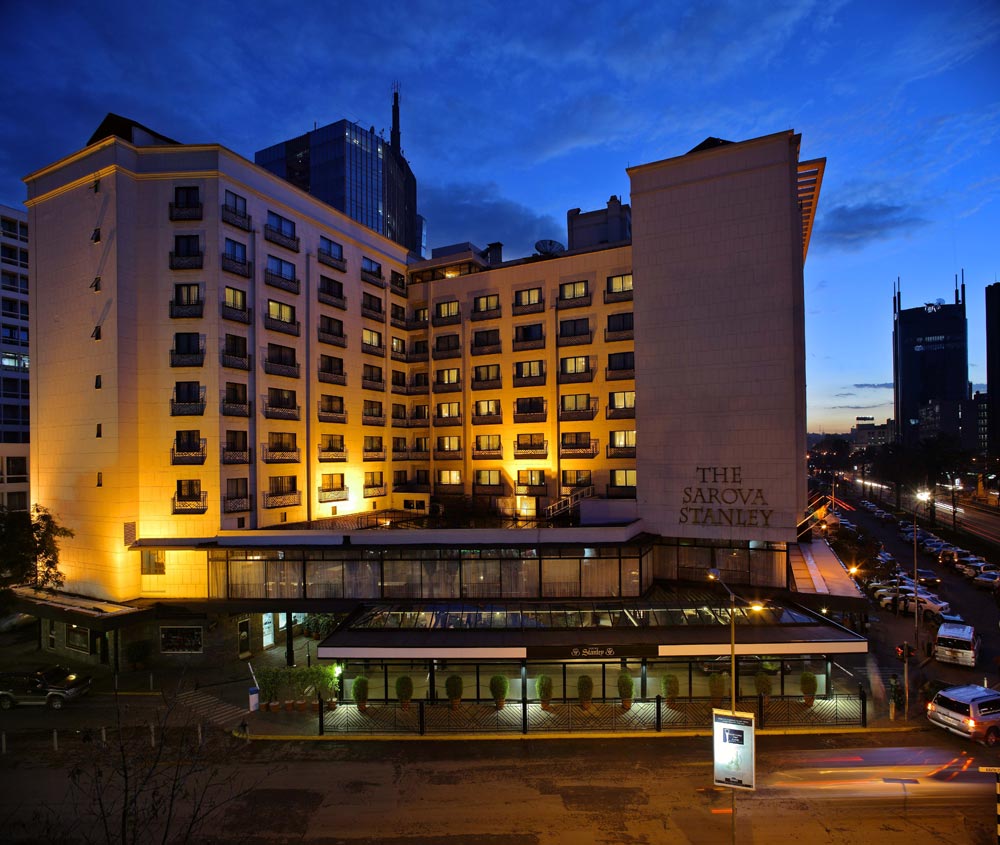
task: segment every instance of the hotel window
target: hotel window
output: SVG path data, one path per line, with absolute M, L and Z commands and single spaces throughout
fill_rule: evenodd
M 414 437 L 413 442 L 413 451 L 418 452 L 425 452 L 429 451 L 429 436 L 421 436 L 419 437 Z
M 247 499 L 249 495 L 249 489 L 248 478 L 244 477 L 240 478 L 230 478 L 226 480 L 226 498 L 231 501 L 238 499 Z
M 500 415 L 500 400 L 496 399 L 488 399 L 486 400 L 476 400 L 474 407 L 475 416 L 496 416 Z
M 198 186 L 177 186 L 174 190 L 175 197 L 174 204 L 175 208 L 192 209 L 197 208 L 201 206 L 199 190 Z
M 487 329 L 473 332 L 473 348 L 481 348 L 486 347 L 499 346 L 501 342 L 500 337 L 500 331 L 497 329 Z
M 343 299 L 344 294 L 343 285 L 340 281 L 324 276 L 320 276 L 319 285 L 319 292 L 333 298 Z
M 480 365 L 474 368 L 474 382 L 480 382 L 499 381 L 501 377 L 499 364 Z
M 227 258 L 240 263 L 246 263 L 246 246 L 242 243 L 226 238 L 225 240 L 224 253 Z
M 244 430 L 226 430 L 226 442 L 225 447 L 228 452 L 246 452 L 248 449 L 248 433 Z
M 29 329 L 13 325 L 3 324 L 0 328 L 0 342 L 12 346 L 29 347 Z M 98 333 L 100 328 L 98 325 L 97 329 Z M 96 338 L 99 339 L 99 334 Z
M 344 368 L 343 359 L 339 357 L 326 355 L 320 355 L 319 371 L 326 374 L 333 375 L 344 375 Z
M 178 479 L 176 483 L 176 497 L 178 501 L 193 502 L 201 501 L 201 483 L 199 479 Z
M 564 395 L 560 397 L 560 409 L 563 411 L 586 411 L 590 410 L 591 398 L 589 394 L 572 394 L 570 395 Z
M 617 448 L 634 448 L 636 445 L 636 431 L 634 430 L 616 430 L 611 432 L 611 446 Z
M 406 452 L 408 449 L 406 439 L 405 437 L 392 437 L 392 448 L 393 452 Z
M 562 487 L 588 487 L 592 485 L 592 481 L 591 470 L 562 470 Z
M 460 339 L 458 334 L 439 335 L 435 340 L 435 349 L 438 351 L 448 351 L 460 349 Z
M 430 475 L 428 469 L 414 469 L 414 480 L 416 484 L 425 486 L 430 484 Z
M 398 322 L 405 323 L 406 321 L 406 316 L 405 307 L 397 303 L 390 303 L 390 315 L 393 320 Z
M 439 484 L 446 485 L 461 485 L 461 471 L 456 469 L 439 469 L 437 472 L 437 480 Z
M 590 446 L 591 438 L 590 432 L 563 432 L 561 435 L 561 446 L 567 448 L 587 448 Z
M 363 364 L 363 379 L 366 381 L 383 383 L 383 369 L 379 366 L 368 364 Z
M 225 297 L 225 305 L 230 308 L 241 311 L 246 311 L 246 293 L 242 290 L 226 286 L 224 291 Z
M 611 293 L 619 293 L 633 290 L 633 278 L 631 273 L 607 277 L 607 285 L 606 290 Z
M 489 295 L 475 297 L 473 309 L 473 313 L 483 313 L 498 310 L 500 306 L 498 293 Z
M 460 402 L 448 402 L 446 403 L 438 403 L 436 407 L 437 416 L 443 418 L 454 418 L 460 416 Z
M 411 410 L 410 419 L 415 420 L 425 420 L 429 419 L 429 406 L 425 404 L 415 404 Z
M 545 401 L 543 397 L 521 397 L 516 399 L 515 410 L 517 414 L 545 413 Z
M 196 305 L 201 301 L 200 294 L 200 286 L 197 284 L 174 284 L 174 305 Z
M 4 298 L 2 301 L 2 316 L 17 319 L 28 320 L 29 316 L 29 307 L 27 302 Z M 197 285 L 192 286 L 198 291 L 197 290 Z M 187 286 L 174 286 L 177 287 L 189 287 Z
M 496 469 L 479 469 L 475 471 L 475 484 L 481 486 L 499 486 L 501 482 L 500 470 Z
M 285 495 L 297 492 L 297 476 L 293 475 L 288 475 L 284 476 L 272 476 L 268 478 L 269 486 L 269 494 L 274 495 Z
M 282 323 L 291 324 L 295 324 L 295 307 L 275 300 L 268 300 L 268 316 L 272 319 Z
M 175 435 L 176 452 L 197 452 L 201 450 L 200 435 L 200 430 L 176 430 Z
M 563 301 L 567 301 L 581 298 L 585 298 L 588 294 L 588 282 L 585 280 L 564 283 L 559 286 L 559 298 Z
M 328 238 L 321 236 L 320 241 L 319 252 L 324 255 L 339 260 L 343 260 L 343 249 L 342 245 Z
M 588 356 L 573 356 L 560 359 L 560 373 L 567 374 L 582 374 L 590 371 L 590 360 Z
M 417 372 L 412 374 L 412 386 L 421 388 L 429 386 L 429 374 L 426 372 Z
M 321 438 L 320 451 L 327 452 L 339 452 L 344 451 L 344 435 L 340 434 L 321 434 Z
M 372 294 L 363 291 L 362 296 L 362 308 L 369 311 L 381 314 L 383 310 L 383 303 L 381 298 Z
M 174 239 L 175 243 L 174 254 L 179 257 L 192 257 L 201 255 L 200 240 L 198 235 L 177 235 Z
M 326 315 L 320 315 L 320 322 L 319 329 L 321 333 L 337 337 L 344 337 L 343 321 L 339 319 Z
M 535 305 L 542 301 L 542 289 L 539 287 L 516 291 L 514 295 L 514 302 L 515 306 Z
M 420 308 L 414 308 L 413 313 L 414 321 L 417 323 L 427 323 L 428 319 L 428 310 L 425 306 Z
M 240 217 L 245 217 L 247 213 L 246 199 L 242 196 L 226 189 L 225 194 L 224 203 L 225 207 Z
M 532 324 L 516 326 L 514 338 L 516 342 L 521 342 L 539 340 L 543 340 L 543 326 L 540 324 Z
M 590 323 L 588 318 L 577 319 L 561 320 L 559 333 L 561 338 L 586 336 L 590 331 Z
M 517 378 L 541 377 L 545 373 L 544 360 L 533 360 L 531 361 L 523 361 L 515 363 L 515 374 Z
M 457 368 L 449 368 L 445 369 L 440 369 L 436 371 L 436 383 L 440 385 L 447 384 L 458 384 L 460 381 L 460 370 Z
M 394 403 L 391 406 L 391 418 L 394 420 L 406 420 L 406 404 Z
M 145 549 L 141 551 L 141 575 L 161 575 L 165 574 L 165 551 Z
M 287 280 L 295 280 L 296 276 L 295 264 L 289 262 L 272 255 L 268 255 L 266 268 L 268 272 L 281 277 Z
M 518 470 L 517 475 L 517 481 L 518 485 L 537 486 L 545 485 L 545 471 L 540 469 L 531 469 L 527 470 Z
M 380 348 L 383 346 L 382 336 L 381 332 L 365 328 L 362 331 L 362 343 L 368 346 Z
M 294 222 L 269 210 L 267 216 L 267 227 L 281 235 L 288 238 L 295 238 L 296 234 L 296 227 Z
M 273 388 L 268 388 L 268 405 L 273 408 L 292 409 L 296 408 L 296 391 L 287 389 Z
M 393 470 L 393 486 L 397 488 L 401 487 L 407 484 L 407 470 L 403 469 L 404 470 Z
M 364 487 L 379 487 L 383 485 L 383 471 L 368 471 L 364 473 Z
M 435 304 L 435 316 L 439 318 L 444 318 L 455 317 L 459 315 L 459 303 L 456 299 L 452 301 L 442 302 Z
M 201 386 L 199 381 L 179 381 L 175 383 L 175 398 L 177 403 L 185 404 L 192 403 L 199 403 L 201 400 Z
M 439 436 L 437 439 L 437 448 L 439 451 L 450 452 L 458 452 L 461 450 L 460 437 L 456 436 Z
M 246 384 L 227 382 L 225 386 L 225 403 L 243 405 L 247 404 L 248 393 Z
M 611 471 L 611 487 L 632 487 L 636 486 L 636 469 L 615 469 Z
M 522 433 L 517 435 L 516 442 L 517 449 L 535 449 L 539 450 L 543 448 L 545 444 L 545 435 L 542 433 Z
M 609 332 L 616 332 L 629 331 L 633 330 L 633 312 L 608 315 L 607 324 L 607 328 Z
M 363 450 L 366 452 L 380 452 L 383 448 L 383 440 L 381 436 L 367 435 L 363 439 Z
M 268 449 L 272 452 L 294 452 L 297 448 L 297 440 L 295 432 L 268 432 Z
M 406 387 L 406 375 L 405 371 L 391 370 L 391 384 L 395 387 Z
M 628 351 L 629 352 L 611 353 L 608 357 L 608 369 L 613 371 L 630 370 L 634 369 L 634 352 Z
M 267 359 L 268 363 L 294 367 L 296 364 L 296 352 L 295 348 L 272 343 L 269 343 L 267 347 Z
M 320 410 L 325 413 L 344 413 L 344 400 L 342 396 L 337 395 L 321 394 L 320 399 Z
M 391 352 L 399 354 L 406 354 L 406 344 L 405 339 L 393 336 L 391 339 Z
M 381 276 L 382 272 L 382 268 L 381 264 L 367 257 L 362 257 L 361 269 L 365 272 L 378 276 Z
M 383 405 L 381 401 L 375 400 L 364 400 L 363 405 L 363 415 L 367 417 L 381 417 L 383 414 Z
M 615 409 L 629 409 L 635 407 L 635 391 L 620 391 L 610 393 L 609 398 L 608 407 Z
M 475 441 L 475 447 L 477 450 L 490 451 L 500 450 L 501 446 L 500 434 L 488 434 L 486 435 L 477 435 Z

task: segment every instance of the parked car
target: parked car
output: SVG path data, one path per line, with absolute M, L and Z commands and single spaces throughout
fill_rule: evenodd
M 994 571 L 987 571 L 980 574 L 973 578 L 972 582 L 975 587 L 987 590 L 996 590 L 1000 584 L 1000 572 Z
M 964 565 L 960 565 L 959 571 L 967 578 L 972 579 L 986 572 L 993 572 L 998 571 L 998 567 L 994 564 L 983 562 L 973 562 Z
M 915 600 L 912 596 L 907 596 L 901 600 L 900 609 L 902 613 L 913 613 L 915 606 L 919 606 L 922 613 L 946 614 L 951 612 L 950 604 L 946 601 L 936 596 L 930 596 L 918 595 Z
M 5 672 L 0 675 L 0 709 L 9 709 L 15 706 L 26 705 L 45 705 L 53 709 L 60 709 L 68 702 L 80 698 L 90 690 L 92 679 L 89 675 L 81 676 L 62 666 L 55 666 L 40 669 L 34 672 Z
M 917 581 L 920 585 L 929 586 L 938 586 L 942 583 L 942 579 L 935 571 L 928 569 L 916 569 Z
M 938 692 L 927 707 L 927 718 L 931 723 L 948 731 L 992 747 L 1000 743 L 1000 692 L 976 685 L 966 685 L 951 688 Z
M 960 551 L 953 547 L 944 547 L 939 551 L 938 558 L 938 562 L 944 565 L 953 565 L 957 562 Z

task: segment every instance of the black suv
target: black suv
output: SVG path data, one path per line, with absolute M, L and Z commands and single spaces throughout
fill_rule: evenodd
M 91 676 L 79 676 L 66 667 L 55 666 L 41 669 L 34 672 L 8 672 L 0 673 L 0 709 L 9 709 L 17 705 L 45 705 L 53 709 L 61 709 L 66 702 L 78 699 L 89 691 L 92 683 Z

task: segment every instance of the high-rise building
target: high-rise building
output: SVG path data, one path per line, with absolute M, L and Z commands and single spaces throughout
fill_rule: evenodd
M 1000 283 L 993 283 L 985 287 L 987 384 L 986 404 L 987 408 L 988 454 L 991 458 L 1000 457 Z
M 156 656 L 246 654 L 275 644 L 281 617 L 320 610 L 352 615 L 356 623 L 320 647 L 319 657 L 346 661 L 351 676 L 358 660 L 421 661 L 513 662 L 532 678 L 537 660 L 578 661 L 585 655 L 647 662 L 692 656 L 693 637 L 729 654 L 728 617 L 663 611 L 659 584 L 704 580 L 714 566 L 732 583 L 814 595 L 817 611 L 787 617 L 810 624 L 782 645 L 788 655 L 865 650 L 864 638 L 825 625 L 821 612 L 861 601 L 838 564 L 849 598 L 821 579 L 820 553 L 797 546 L 806 504 L 803 269 L 824 162 L 799 162 L 799 136 L 787 131 L 631 168 L 633 240 L 501 261 L 499 246 L 455 245 L 426 259 L 221 146 L 165 143 L 163 136 L 121 128 L 26 179 L 36 263 L 30 302 L 45 313 L 32 336 L 32 477 L 38 499 L 76 534 L 62 543 L 66 591 L 89 599 L 56 612 L 27 594 L 22 601 L 45 619 L 45 645 L 112 662 L 135 637 L 152 640 Z M 386 635 L 383 611 L 407 614 L 398 638 Z M 740 648 L 776 653 L 773 641 Z M 480 629 L 459 642 L 453 627 Z M 619 606 L 614 621 L 594 604 Z
M 939 434 L 952 436 L 973 447 L 976 439 L 976 414 L 970 403 L 964 281 L 960 288 L 956 285 L 954 304 L 948 304 L 942 299 L 914 308 L 902 309 L 901 292 L 897 287 L 894 296 L 893 356 L 895 413 L 898 436 L 903 444 L 910 445 Z
M 417 213 L 417 182 L 409 164 L 402 154 L 399 112 L 399 90 L 394 92 L 391 135 L 388 142 L 372 128 L 367 129 L 344 119 L 258 151 L 254 162 L 346 214 L 352 219 L 404 246 L 414 255 L 423 255 L 423 220 Z
M 29 507 L 28 446 L 30 429 L 29 414 L 29 234 L 27 214 L 24 210 L 0 206 L 0 320 L 0 504 L 12 510 L 25 510 Z

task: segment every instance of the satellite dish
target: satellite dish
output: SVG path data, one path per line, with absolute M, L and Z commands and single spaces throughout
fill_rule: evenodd
M 937 298 L 936 300 L 936 304 L 940 306 L 946 305 L 945 304 L 945 300 L 941 298 Z
M 556 255 L 565 251 L 565 247 L 560 243 L 554 240 L 544 239 L 536 242 L 535 247 L 536 251 L 541 255 L 548 256 Z

